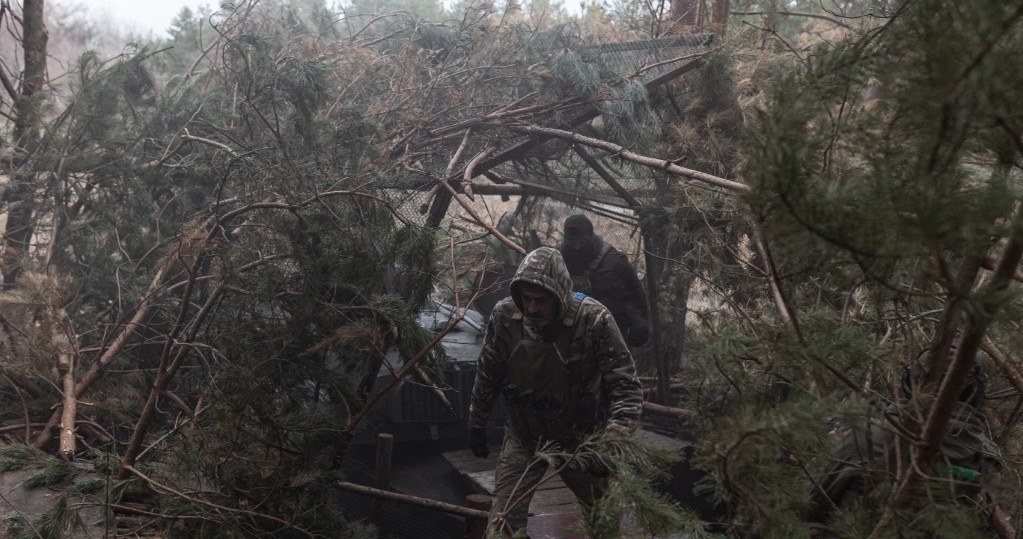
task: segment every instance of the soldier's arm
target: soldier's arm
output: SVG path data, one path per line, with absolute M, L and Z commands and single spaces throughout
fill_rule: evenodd
M 601 371 L 603 390 L 609 402 L 609 428 L 631 434 L 637 427 L 642 410 L 643 399 L 642 388 L 636 373 L 635 363 L 626 343 L 609 312 L 604 311 L 595 319 L 590 334 L 594 337 L 599 367 Z
M 496 308 L 487 325 L 484 338 L 484 344 L 477 362 L 477 368 L 476 377 L 471 396 L 469 412 L 469 428 L 485 428 L 498 396 L 503 387 L 507 372 L 507 353 L 504 332 L 497 331 L 499 323 L 495 321 L 501 318 Z

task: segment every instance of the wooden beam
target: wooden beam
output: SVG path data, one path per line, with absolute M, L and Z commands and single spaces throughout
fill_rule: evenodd
M 489 515 L 487 512 L 440 501 L 393 492 L 342 481 L 338 481 L 334 484 L 341 489 L 377 498 L 420 506 L 469 518 L 480 519 L 487 519 Z
M 591 191 L 572 192 L 538 183 L 515 179 L 504 178 L 505 185 L 479 184 L 473 184 L 474 193 L 482 195 L 505 195 L 509 196 L 526 194 L 535 196 L 539 195 L 557 197 L 568 199 L 578 199 L 623 208 L 631 207 L 618 198 L 596 194 Z
M 652 168 L 662 170 L 668 174 L 685 177 L 701 181 L 705 183 L 739 193 L 745 193 L 750 191 L 750 187 L 742 183 L 699 171 L 682 167 L 669 160 L 641 155 L 631 151 L 618 144 L 605 140 L 584 136 L 572 131 L 553 128 L 534 126 L 512 127 L 527 134 L 550 136 L 559 138 L 584 145 L 601 149 L 629 161 Z
M 601 164 L 579 144 L 573 144 L 572 149 L 624 200 L 629 206 L 634 208 L 640 205 L 638 200 L 613 178 Z

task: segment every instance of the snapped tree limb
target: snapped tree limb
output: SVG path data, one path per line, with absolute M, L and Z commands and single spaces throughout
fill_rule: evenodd
M 552 128 L 532 126 L 512 127 L 513 130 L 532 135 L 542 135 L 559 138 L 580 144 L 604 150 L 632 162 L 648 167 L 662 170 L 670 174 L 696 180 L 737 193 L 745 193 L 750 190 L 749 186 L 738 182 L 680 166 L 668 160 L 641 155 L 626 149 L 620 145 L 607 141 L 581 135 L 575 132 Z

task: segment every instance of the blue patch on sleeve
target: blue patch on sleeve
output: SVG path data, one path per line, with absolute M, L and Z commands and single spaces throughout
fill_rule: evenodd
M 582 292 L 575 292 L 574 291 L 573 296 L 576 300 L 582 301 L 588 296 Z

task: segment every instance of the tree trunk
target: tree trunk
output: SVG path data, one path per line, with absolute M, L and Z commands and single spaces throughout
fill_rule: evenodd
M 711 30 L 720 36 L 724 36 L 726 32 L 727 28 L 730 10 L 730 0 L 714 0 L 711 15 Z
M 671 0 L 670 16 L 676 33 L 681 33 L 683 27 L 697 27 L 700 23 L 703 0 Z
M 50 322 L 52 342 L 56 345 L 57 355 L 57 368 L 62 377 L 63 395 L 63 404 L 61 414 L 58 456 L 64 460 L 69 461 L 73 460 L 76 449 L 76 437 L 77 397 L 75 392 L 78 361 L 78 357 L 68 333 L 70 329 L 70 322 L 64 309 L 60 309 Z
M 46 50 L 48 37 L 43 14 L 44 0 L 25 0 L 23 6 L 22 43 L 24 51 L 24 67 L 20 93 L 14 106 L 15 118 L 14 136 L 16 145 L 27 152 L 30 160 L 39 139 L 40 114 L 41 108 L 38 93 L 43 89 L 46 77 Z M 16 280 L 22 269 L 22 262 L 27 253 L 29 243 L 33 234 L 32 217 L 35 186 L 35 175 L 17 172 L 13 177 L 11 186 L 5 198 L 8 205 L 8 217 L 4 233 L 4 288 L 9 288 Z

